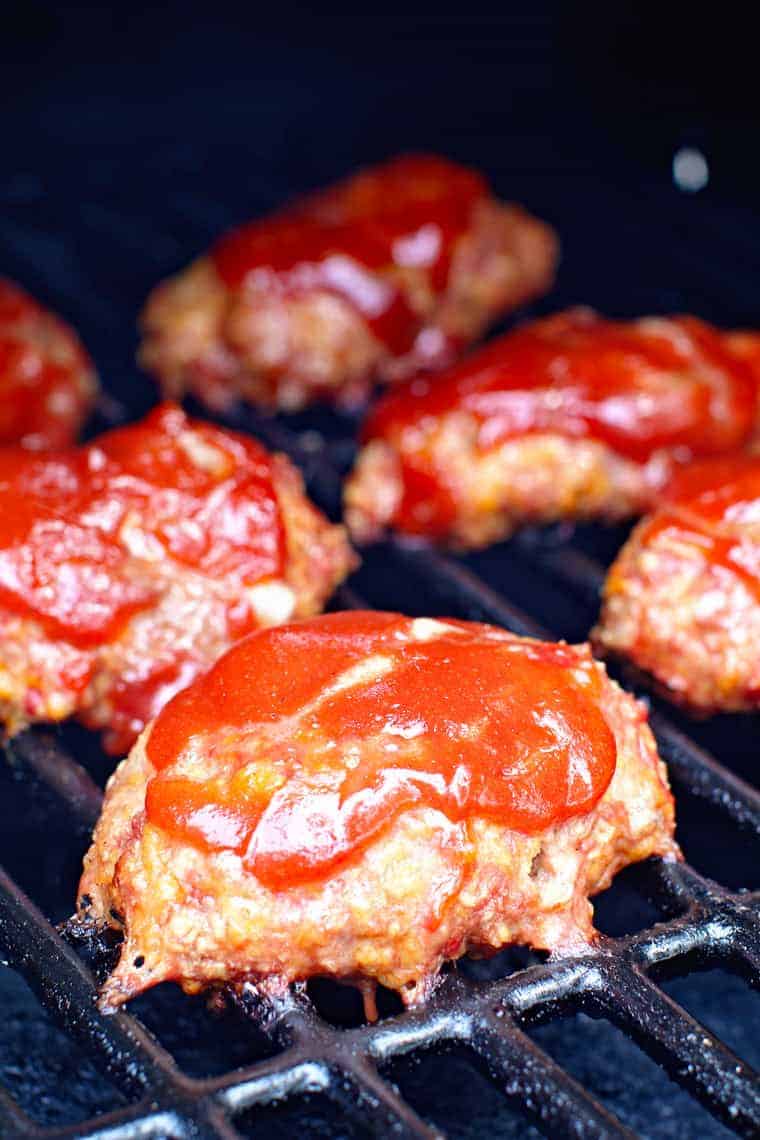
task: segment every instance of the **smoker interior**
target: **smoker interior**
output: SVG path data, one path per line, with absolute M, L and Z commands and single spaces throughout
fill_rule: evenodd
M 625 871 L 597 901 L 597 923 L 605 937 L 594 952 L 553 964 L 519 948 L 452 968 L 431 1003 L 409 1014 L 383 993 L 378 1024 L 364 1025 L 358 996 L 347 988 L 316 981 L 286 1006 L 264 1010 L 252 1001 L 213 1010 L 166 984 L 107 1019 L 94 1009 L 93 954 L 60 940 L 53 927 L 71 913 L 83 853 L 110 766 L 93 736 L 75 727 L 28 733 L 6 750 L 0 783 L 0 1136 L 62 1137 L 405 1136 L 497 1137 L 714 1137 L 757 1134 L 760 1002 L 759 885 L 760 796 L 755 790 L 758 717 L 718 717 L 697 724 L 655 701 L 655 723 L 677 796 L 678 834 L 689 865 L 669 868 L 654 862 Z M 382 29 L 376 51 L 338 49 L 328 69 L 306 34 L 280 42 L 271 35 L 255 59 L 255 78 L 269 98 L 251 100 L 249 48 L 226 27 L 199 28 L 170 5 L 151 14 L 152 26 L 173 21 L 170 48 L 159 52 L 137 20 L 102 35 L 128 44 L 122 59 L 94 62 L 74 37 L 101 14 L 66 18 L 72 30 L 57 57 L 34 69 L 34 95 L 22 84 L 38 46 L 32 30 L 4 71 L 19 92 L 3 142 L 12 172 L 0 181 L 0 266 L 81 328 L 107 389 L 92 431 L 144 412 L 155 393 L 134 365 L 134 317 L 150 286 L 197 254 L 221 229 L 385 153 L 424 146 L 485 166 L 498 194 L 524 202 L 562 234 L 563 262 L 556 288 L 524 317 L 583 302 L 615 316 L 686 310 L 730 327 L 760 320 L 760 224 L 751 209 L 712 192 L 682 195 L 663 171 L 629 162 L 613 131 L 606 135 L 577 104 L 554 96 L 537 51 L 541 15 L 524 14 L 520 35 L 452 33 L 432 40 L 412 31 L 392 43 L 397 76 L 415 76 L 414 91 L 388 74 Z M 555 527 L 456 561 L 404 544 L 374 548 L 337 602 L 496 621 L 519 631 L 584 638 L 594 618 L 600 573 L 624 538 L 624 528 Z M 351 461 L 354 423 L 321 411 L 270 421 L 242 411 L 233 422 L 295 455 L 316 498 L 335 516 L 340 474 Z M 685 139 L 649 120 L 668 153 Z M 472 110 L 506 88 L 510 98 L 476 115 Z M 459 76 L 467 53 L 475 57 L 463 84 L 440 75 Z M 317 90 L 319 124 L 303 110 Z

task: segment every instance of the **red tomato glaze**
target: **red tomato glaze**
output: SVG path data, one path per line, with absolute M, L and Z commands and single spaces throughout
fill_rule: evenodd
M 150 562 L 167 557 L 213 576 L 236 575 L 244 585 L 278 574 L 284 561 L 283 532 L 267 453 L 253 441 L 202 424 L 192 424 L 178 407 L 163 404 L 140 423 L 110 432 L 88 446 L 37 456 L 18 448 L 0 451 L 0 602 L 5 612 L 35 618 L 50 635 L 84 647 L 102 644 L 116 637 L 130 614 L 153 603 L 156 589 Z M 193 454 L 207 465 L 202 468 L 190 459 Z
M 684 317 L 625 323 L 607 321 L 586 310 L 573 310 L 526 326 L 495 341 L 433 379 L 415 378 L 380 399 L 364 425 L 363 440 L 386 439 L 399 446 L 404 478 L 404 496 L 393 522 L 404 530 L 433 537 L 446 533 L 455 511 L 447 468 L 442 470 L 426 442 L 441 416 L 457 411 L 470 415 L 478 426 L 477 446 L 482 453 L 525 434 L 545 432 L 602 441 L 620 455 L 644 464 L 656 450 L 669 450 L 680 459 L 718 453 L 739 447 L 751 433 L 754 417 L 755 387 L 749 365 L 725 346 L 722 335 L 696 319 Z
M 92 364 L 73 331 L 53 314 L 45 310 L 20 288 L 0 277 L 0 444 L 24 444 L 35 449 L 64 446 L 73 441 L 88 410 L 94 389 L 94 372 Z
M 491 626 L 447 620 L 445 630 L 418 640 L 412 619 L 393 614 L 343 613 L 256 633 L 236 645 L 205 675 L 171 700 L 155 721 L 147 743 L 148 757 L 158 772 L 148 786 L 146 804 L 148 821 L 203 850 L 235 850 L 261 882 L 276 888 L 320 878 L 362 850 L 403 811 L 420 805 L 437 808 L 453 821 L 485 818 L 525 833 L 535 833 L 590 810 L 606 790 L 616 767 L 616 743 L 599 707 L 600 676 L 580 650 L 561 645 L 523 641 Z M 174 775 L 173 766 L 195 740 L 214 772 L 205 780 Z M 382 659 L 382 670 L 364 674 L 359 667 L 370 657 Z M 336 679 L 355 668 L 355 682 L 341 689 Z
M 665 505 L 643 525 L 641 540 L 647 543 L 666 530 L 673 539 L 681 539 L 695 547 L 709 564 L 721 567 L 739 577 L 760 601 L 760 458 L 738 456 L 695 464 L 679 473 L 667 489 Z
M 473 206 L 490 194 L 486 183 L 478 173 L 436 156 L 412 155 L 398 158 L 344 180 L 328 190 L 311 194 L 274 215 L 244 226 L 223 237 L 211 252 L 218 274 L 230 288 L 261 285 L 285 295 L 302 295 L 323 290 L 343 297 L 363 316 L 378 339 L 397 355 L 411 349 L 421 322 L 392 272 L 412 268 L 427 270 L 433 289 L 440 294 L 446 286 L 454 245 L 471 224 Z

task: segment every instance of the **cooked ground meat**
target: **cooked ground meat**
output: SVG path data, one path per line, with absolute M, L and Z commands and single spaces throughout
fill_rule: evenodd
M 389 528 L 462 547 L 478 547 L 508 536 L 519 524 L 595 518 L 612 521 L 646 511 L 677 465 L 697 456 L 731 452 L 749 443 L 754 423 L 755 382 L 747 362 L 727 347 L 727 336 L 692 318 L 650 318 L 628 323 L 607 321 L 584 309 L 576 309 L 527 325 L 495 341 L 436 378 L 417 379 L 384 396 L 371 411 L 363 432 L 364 445 L 345 490 L 345 517 L 350 531 L 359 543 L 375 541 Z
M 316 613 L 355 562 L 342 528 L 330 525 L 305 496 L 300 476 L 284 456 L 271 456 L 254 440 L 188 419 L 179 408 L 165 404 L 139 424 L 109 432 L 87 446 L 38 456 L 17 450 L 0 453 L 0 480 L 4 509 L 0 519 L 0 719 L 12 733 L 34 721 L 58 721 L 74 715 L 91 728 L 106 729 L 105 745 L 112 752 L 124 752 L 165 701 L 213 662 L 233 641 L 257 627 Z
M 188 391 L 212 408 L 224 409 L 239 399 L 292 411 L 322 398 L 348 408 L 363 403 L 375 381 L 397 380 L 422 368 L 439 368 L 452 360 L 495 319 L 545 291 L 551 284 L 558 255 L 554 232 L 519 207 L 494 200 L 486 181 L 475 172 L 437 157 L 407 155 L 363 172 L 223 237 L 208 254 L 154 290 L 143 312 L 140 363 L 156 375 L 165 394 L 174 398 Z
M 19 287 L 6 279 L 0 278 L 0 444 L 20 444 L 34 450 L 66 446 L 74 441 L 93 405 L 97 392 L 97 379 L 93 365 L 74 331 L 58 317 L 41 306 Z
M 313 975 L 327 975 L 371 989 L 377 981 L 399 991 L 407 1005 L 420 1001 L 432 990 L 441 963 L 468 952 L 489 953 L 513 942 L 561 952 L 577 949 L 595 938 L 588 895 L 606 887 L 620 867 L 655 854 L 675 859 L 673 802 L 643 706 L 612 683 L 586 647 L 522 640 L 492 626 L 373 613 L 342 613 L 253 634 L 167 706 L 112 777 L 79 888 L 78 923 L 123 927 L 122 957 L 102 990 L 101 1005 L 108 1010 L 161 981 L 175 979 L 190 993 L 209 986 L 252 984 L 271 994 Z
M 638 525 L 608 573 L 599 623 L 592 636 L 601 652 L 630 659 L 641 670 L 652 675 L 672 699 L 701 712 L 752 710 L 760 707 L 760 459 L 741 457 L 695 465 L 681 473 L 668 489 L 659 510 Z

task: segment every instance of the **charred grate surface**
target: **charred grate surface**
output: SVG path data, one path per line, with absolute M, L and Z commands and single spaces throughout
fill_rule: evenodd
M 453 968 L 431 1000 L 422 1007 L 370 1025 L 338 1029 L 320 1016 L 303 992 L 265 1010 L 251 991 L 238 996 L 238 1004 L 271 1040 L 276 1055 L 218 1076 L 199 1079 L 184 1074 L 175 1060 L 128 1011 L 102 1016 L 95 1005 L 96 983 L 89 969 L 9 876 L 0 870 L 0 950 L 9 965 L 19 971 L 57 1021 L 87 1052 L 128 1100 L 127 1106 L 76 1125 L 41 1129 L 4 1093 L 0 1094 L 0 1134 L 23 1137 L 98 1137 L 109 1140 L 143 1137 L 235 1137 L 235 1119 L 258 1106 L 275 1106 L 308 1093 L 327 1097 L 359 1135 L 430 1137 L 439 1135 L 403 1098 L 381 1071 L 393 1060 L 416 1051 L 453 1044 L 468 1047 L 508 1101 L 550 1137 L 632 1137 L 632 1133 L 526 1034 L 532 1025 L 577 1012 L 608 1019 L 634 1041 L 719 1120 L 744 1137 L 760 1132 L 760 1088 L 757 1075 L 658 986 L 658 979 L 718 963 L 760 987 L 760 893 L 733 892 L 701 876 L 690 866 L 653 860 L 640 871 L 669 918 L 650 928 L 621 938 L 605 938 L 582 955 L 531 965 L 494 981 L 476 981 L 464 970 Z M 375 556 L 384 573 L 375 575 L 371 603 L 345 587 L 335 601 L 340 607 L 394 606 L 394 574 L 418 579 L 428 610 L 499 623 L 519 634 L 550 636 L 534 620 L 461 563 L 416 547 L 394 542 Z M 677 791 L 691 794 L 752 839 L 760 838 L 760 794 L 712 758 L 656 708 L 652 723 Z M 85 769 L 58 744 L 31 732 L 12 746 L 13 758 L 57 795 L 81 826 L 89 827 L 97 816 L 102 794 Z M 281 425 L 256 419 L 248 422 L 268 443 L 287 451 L 303 466 L 311 492 L 329 512 L 336 514 L 339 477 L 336 466 Z M 600 569 L 583 551 L 526 543 L 522 552 L 551 575 L 593 598 Z

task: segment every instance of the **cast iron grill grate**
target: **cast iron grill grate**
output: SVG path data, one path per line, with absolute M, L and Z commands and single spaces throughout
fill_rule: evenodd
M 650 928 L 624 937 L 602 938 L 596 947 L 576 956 L 532 965 L 493 981 L 475 981 L 464 970 L 452 969 L 433 998 L 422 1007 L 372 1024 L 336 1029 L 300 992 L 264 1013 L 252 994 L 244 994 L 239 1004 L 271 1038 L 276 1055 L 214 1077 L 194 1078 L 182 1072 L 175 1058 L 128 1012 L 102 1016 L 95 1006 L 96 985 L 92 973 L 8 874 L 0 870 L 0 948 L 7 963 L 21 974 L 61 1026 L 90 1055 L 128 1099 L 127 1106 L 72 1126 L 41 1128 L 7 1094 L 0 1092 L 0 1134 L 23 1137 L 230 1137 L 239 1136 L 234 1119 L 258 1106 L 276 1105 L 305 1093 L 326 1096 L 359 1135 L 426 1137 L 439 1135 L 402 1097 L 380 1070 L 397 1057 L 434 1046 L 463 1045 L 472 1051 L 511 1104 L 550 1136 L 629 1137 L 633 1134 L 526 1034 L 530 1025 L 579 1011 L 609 1020 L 666 1069 L 667 1073 L 721 1121 L 743 1136 L 760 1132 L 760 1091 L 757 1075 L 657 985 L 666 974 L 718 963 L 760 987 L 760 893 L 729 890 L 705 878 L 687 864 L 673 865 L 653 860 L 640 871 L 668 917 Z M 496 622 L 525 635 L 550 636 L 525 613 L 462 564 L 420 548 L 397 543 L 374 555 L 365 576 L 371 580 L 372 605 L 398 608 L 394 582 L 401 573 L 417 580 L 428 611 Z M 655 708 L 651 721 L 677 793 L 694 795 L 750 839 L 760 837 L 760 794 L 717 762 Z M 16 756 L 62 800 L 82 824 L 90 825 L 97 816 L 102 793 L 83 767 L 60 745 L 31 732 L 12 748 Z M 302 464 L 312 493 L 329 512 L 337 509 L 338 471 L 318 449 L 304 449 L 298 436 L 273 423 L 249 418 L 248 425 Z M 590 598 L 596 591 L 600 568 L 574 547 L 522 543 L 526 560 Z M 344 589 L 336 600 L 343 608 L 370 604 L 352 590 Z

